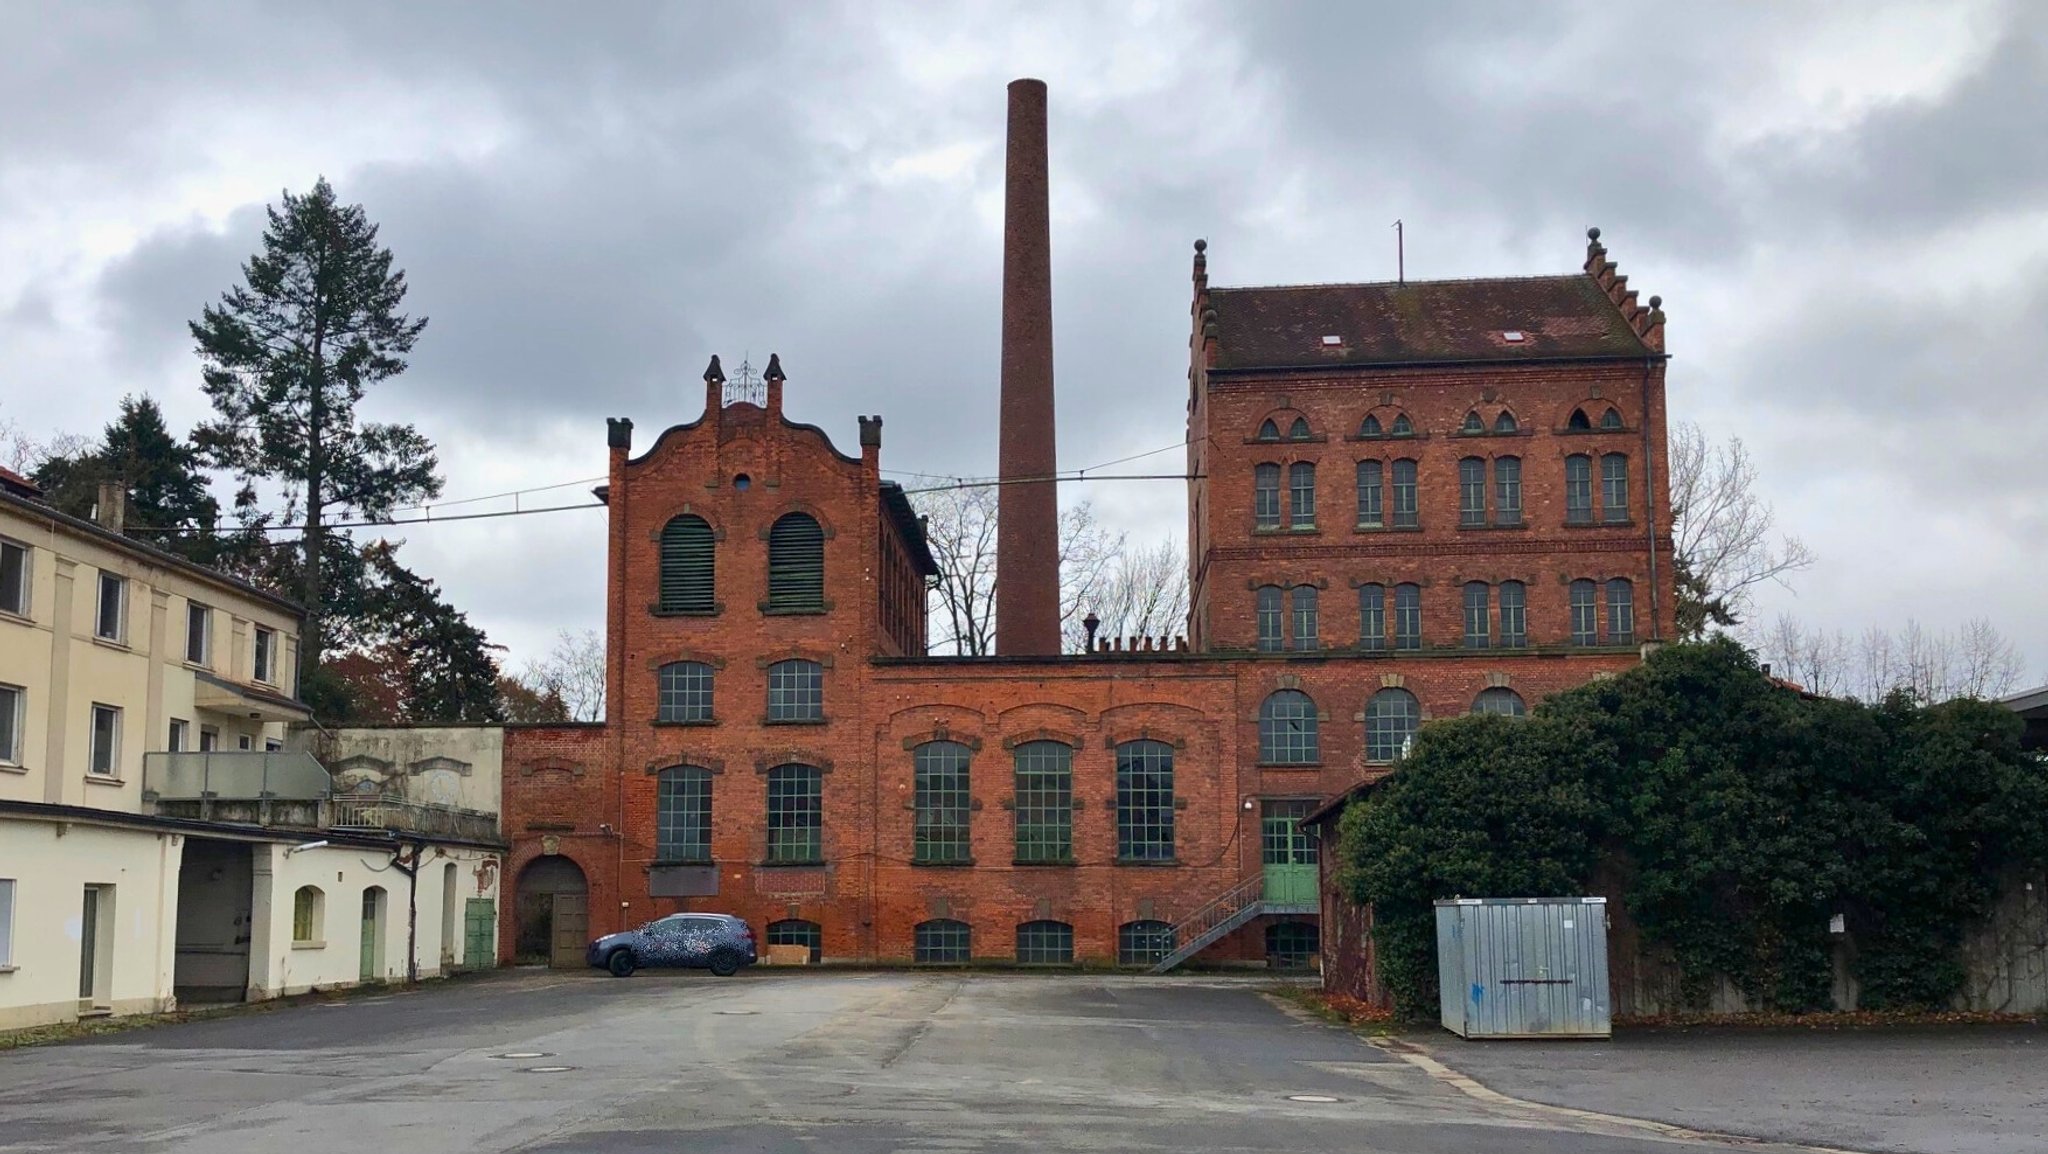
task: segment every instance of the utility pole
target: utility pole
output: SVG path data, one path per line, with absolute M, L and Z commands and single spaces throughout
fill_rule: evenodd
M 1397 283 L 1405 284 L 1405 260 L 1404 227 L 1402 220 L 1398 219 L 1392 225 L 1397 235 Z

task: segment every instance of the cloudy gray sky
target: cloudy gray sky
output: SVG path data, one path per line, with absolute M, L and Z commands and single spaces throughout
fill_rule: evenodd
M 263 204 L 324 174 L 379 222 L 431 323 L 405 376 L 371 394 L 365 417 L 413 421 L 440 445 L 451 499 L 595 477 L 604 469 L 603 417 L 628 414 L 647 432 L 698 415 L 704 361 L 782 353 L 790 412 L 853 445 L 856 413 L 885 414 L 884 466 L 906 472 L 983 475 L 993 467 L 1004 82 L 1044 77 L 1051 89 L 1056 335 L 1062 465 L 1086 466 L 1182 439 L 1189 241 L 1207 236 L 1217 284 L 1389 279 L 1394 218 L 1405 219 L 1411 277 L 1532 274 L 1576 269 L 1593 223 L 1637 288 L 1667 300 L 1673 414 L 1749 443 L 1784 526 L 1806 538 L 1820 562 L 1761 608 L 1853 630 L 1915 617 L 1937 628 L 1983 613 L 2025 648 L 2031 680 L 2048 680 L 2040 575 L 2048 569 L 2048 403 L 2048 5 L 2017 3 L 1693 6 L 1682 16 L 1604 4 L 1276 4 L 760 5 L 70 4 L 0 3 L 0 415 L 39 433 L 97 430 L 129 390 L 154 394 L 181 428 L 206 415 L 185 323 L 232 282 L 259 237 Z M 602 515 L 582 511 L 406 530 L 405 559 L 441 582 L 519 661 L 602 616 Z M 1147 538 L 1184 522 L 1182 486 L 1107 485 L 1090 493 L 1106 520 Z M 581 484 L 528 502 L 582 496 Z

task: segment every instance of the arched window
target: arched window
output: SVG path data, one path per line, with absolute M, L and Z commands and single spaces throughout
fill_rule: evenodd
M 1580 524 L 1592 522 L 1593 512 L 1591 457 L 1574 453 L 1565 459 L 1566 501 L 1566 523 L 1571 524 Z
M 1172 926 L 1167 922 L 1155 920 L 1139 920 L 1122 924 L 1118 929 L 1118 965 L 1141 966 L 1156 964 L 1172 952 L 1174 936 Z
M 1416 731 L 1420 723 L 1419 703 L 1412 693 L 1401 687 L 1382 688 L 1368 701 L 1365 713 L 1367 761 L 1390 762 L 1401 756 L 1406 742 Z
M 822 773 L 817 767 L 798 764 L 788 764 L 771 768 L 767 778 L 767 861 L 772 864 L 815 863 L 822 861 L 821 811 Z
M 1360 433 L 1361 438 L 1377 438 L 1385 435 L 1382 423 L 1375 415 L 1367 415 L 1361 424 Z
M 1171 861 L 1174 856 L 1175 815 L 1174 792 L 1174 748 L 1164 742 L 1142 739 L 1122 743 L 1116 747 L 1117 856 L 1120 861 Z
M 657 720 L 665 722 L 707 722 L 713 719 L 713 671 L 710 665 L 699 662 L 684 661 L 664 664 L 658 669 L 658 697 Z
M 824 589 L 824 534 L 816 519 L 805 513 L 789 513 L 777 520 L 769 532 L 768 611 L 821 611 L 825 608 Z
M 1568 589 L 1568 603 L 1572 644 L 1585 646 L 1598 644 L 1597 615 L 1597 586 L 1592 580 L 1580 579 L 1571 582 Z
M 1394 588 L 1395 648 L 1402 650 L 1419 650 L 1422 646 L 1422 628 L 1420 598 L 1420 586 L 1412 583 L 1401 583 Z
M 1601 502 L 1603 519 L 1607 521 L 1626 521 L 1629 515 L 1628 474 L 1628 460 L 1625 454 L 1609 453 L 1601 456 Z
M 1014 749 L 1015 860 L 1019 863 L 1037 864 L 1070 862 L 1073 858 L 1072 827 L 1073 803 L 1072 748 L 1062 742 L 1046 740 L 1021 743 Z
M 324 942 L 324 893 L 319 887 L 308 885 L 299 887 L 294 893 L 293 914 L 293 944 L 315 944 Z
M 816 722 L 825 720 L 822 704 L 822 667 L 818 662 L 802 659 L 790 659 L 770 664 L 768 671 L 768 722 Z
M 1255 527 L 1261 529 L 1278 529 L 1281 523 L 1280 466 L 1271 462 L 1257 464 L 1254 471 L 1255 488 L 1254 495 Z
M 1568 420 L 1567 429 L 1573 431 L 1590 430 L 1592 425 L 1584 410 L 1580 409 L 1575 409 Z
M 1016 961 L 1026 964 L 1071 964 L 1073 960 L 1073 930 L 1068 923 L 1046 920 L 1040 920 L 1019 924 L 1016 933 L 1017 942 Z
M 711 862 L 711 775 L 707 769 L 689 766 L 676 766 L 661 771 L 657 780 L 656 832 L 657 838 L 656 859 L 663 864 Z
M 1526 713 L 1524 701 L 1514 690 L 1503 687 L 1493 687 L 1484 690 L 1476 697 L 1472 709 L 1473 714 L 1521 717 Z
M 1265 929 L 1266 953 L 1269 966 L 1284 969 L 1306 968 L 1319 952 L 1319 930 L 1317 924 L 1290 921 L 1270 924 Z
M 1419 526 L 1418 482 L 1418 463 L 1412 459 L 1399 459 L 1392 463 L 1392 490 L 1393 504 L 1392 525 L 1397 528 L 1415 528 Z
M 1309 462 L 1294 462 L 1289 468 L 1290 508 L 1290 527 L 1298 529 L 1313 528 L 1315 523 L 1316 472 L 1314 464 Z
M 713 530 L 703 518 L 688 513 L 671 518 L 663 528 L 660 539 L 660 577 L 658 604 L 661 611 L 681 613 L 712 613 L 716 608 L 714 592 L 715 549 Z
M 1404 412 L 1395 417 L 1390 430 L 1391 435 L 1397 437 L 1403 437 L 1414 436 L 1415 430 L 1412 421 Z
M 1493 431 L 1497 434 L 1512 434 L 1518 430 L 1518 423 L 1511 412 L 1504 410 L 1496 417 L 1493 426 Z
M 1313 434 L 1305 417 L 1297 416 L 1290 427 L 1288 434 L 1289 440 L 1303 441 L 1312 439 Z
M 1483 433 L 1485 428 L 1483 421 L 1479 414 L 1475 411 L 1468 411 L 1459 431 L 1464 434 L 1476 434 Z
M 1526 589 L 1523 583 L 1518 581 L 1505 581 L 1499 585 L 1500 645 L 1505 648 L 1521 648 L 1527 645 L 1526 620 Z
M 1320 648 L 1319 629 L 1318 589 L 1311 585 L 1297 585 L 1290 591 L 1292 632 L 1289 648 L 1296 651 L 1313 651 Z
M 1278 652 L 1284 648 L 1284 615 L 1283 604 L 1284 592 L 1280 586 L 1269 585 L 1259 587 L 1255 594 L 1255 601 L 1257 636 L 1257 649 L 1262 652 Z
M 1486 582 L 1466 582 L 1463 592 L 1464 647 L 1474 649 L 1490 648 L 1491 643 L 1491 588 Z
M 1626 579 L 1616 578 L 1607 582 L 1606 589 L 1607 611 L 1607 643 L 1617 645 L 1629 645 L 1634 643 L 1633 591 L 1631 582 Z
M 1520 525 L 1522 518 L 1522 499 L 1521 462 L 1518 457 L 1499 457 L 1493 462 L 1495 487 L 1495 523 L 1504 526 Z
M 1382 462 L 1375 460 L 1358 461 L 1356 468 L 1357 525 L 1362 528 L 1378 528 L 1384 526 L 1383 481 Z
M 1604 430 L 1620 430 L 1624 428 L 1623 418 L 1616 408 L 1609 407 L 1602 416 L 1599 426 Z
M 1459 463 L 1460 526 L 1482 526 L 1486 524 L 1486 461 L 1478 457 L 1465 457 Z
M 796 919 L 785 919 L 772 922 L 766 928 L 765 943 L 770 946 L 799 946 L 809 949 L 809 964 L 818 964 L 821 959 L 822 930 L 819 924 L 812 921 Z
M 1386 649 L 1386 618 L 1385 587 L 1379 584 L 1364 584 L 1359 589 L 1360 634 L 1359 647 L 1372 652 Z
M 921 964 L 955 964 L 968 962 L 971 957 L 971 928 L 967 923 L 951 919 L 932 919 L 917 924 L 914 930 L 914 961 Z
M 915 812 L 913 856 L 914 862 L 954 864 L 971 861 L 969 768 L 970 752 L 967 746 L 954 741 L 934 741 L 921 744 L 914 751 L 914 804 Z
M 1265 764 L 1282 765 L 1312 765 L 1320 762 L 1317 710 L 1313 701 L 1307 694 L 1297 690 L 1281 689 L 1270 694 L 1261 705 L 1259 719 L 1260 761 Z
M 1275 421 L 1269 418 L 1262 423 L 1257 434 L 1257 440 L 1264 441 L 1278 441 L 1280 436 L 1278 427 Z

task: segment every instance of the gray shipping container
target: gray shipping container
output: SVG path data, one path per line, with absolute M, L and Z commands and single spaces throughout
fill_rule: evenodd
M 1466 1038 L 1609 1037 L 1611 1030 L 1605 897 L 1478 899 L 1439 900 L 1436 904 L 1442 1026 Z

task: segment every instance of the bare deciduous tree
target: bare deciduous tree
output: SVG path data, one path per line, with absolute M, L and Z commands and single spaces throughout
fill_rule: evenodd
M 558 699 L 565 707 L 571 721 L 601 721 L 605 716 L 606 649 L 604 640 L 595 629 L 577 633 L 561 630 L 554 646 L 544 658 L 528 662 L 518 681 L 540 699 Z
M 1105 638 L 1170 638 L 1186 635 L 1190 608 L 1186 559 L 1180 544 L 1170 537 L 1151 546 L 1125 550 L 1110 569 L 1092 599 L 1078 607 L 1083 618 L 1091 611 L 1099 618 L 1098 636 Z M 1082 622 L 1071 618 L 1064 622 L 1064 636 L 1069 652 L 1086 648 L 1086 630 Z
M 1772 672 L 1820 694 L 1878 701 L 1894 691 L 1906 691 L 1931 702 L 1958 697 L 1995 698 L 2015 689 L 2026 670 L 2018 646 L 1983 618 L 1970 619 L 1954 632 L 1934 631 L 1910 619 L 1895 633 L 1873 626 L 1854 638 L 1844 631 L 1808 630 L 1790 615 L 1781 615 L 1756 645 L 1760 656 L 1772 665 Z
M 46 439 L 36 439 L 20 423 L 0 413 L 0 466 L 25 476 L 33 473 L 52 458 L 81 456 L 97 446 L 91 437 L 73 433 L 57 433 Z
M 1813 564 L 1813 555 L 1796 536 L 1774 534 L 1775 511 L 1757 492 L 1758 474 L 1740 437 L 1717 445 L 1693 422 L 1678 422 L 1670 434 L 1670 496 L 1676 520 L 1675 541 L 1678 567 L 1678 632 L 1683 637 L 1701 637 L 1710 627 L 1739 625 L 1748 612 L 1755 586 L 1769 580 L 1785 584 L 1788 576 Z
M 930 648 L 935 654 L 986 655 L 994 652 L 998 492 L 992 483 L 917 494 L 917 510 L 926 520 L 927 541 L 940 571 L 929 619 Z M 1089 502 L 1084 501 L 1061 510 L 1059 531 L 1061 588 L 1060 611 L 1063 637 L 1078 637 L 1079 623 L 1124 554 L 1125 537 L 1100 525 Z

